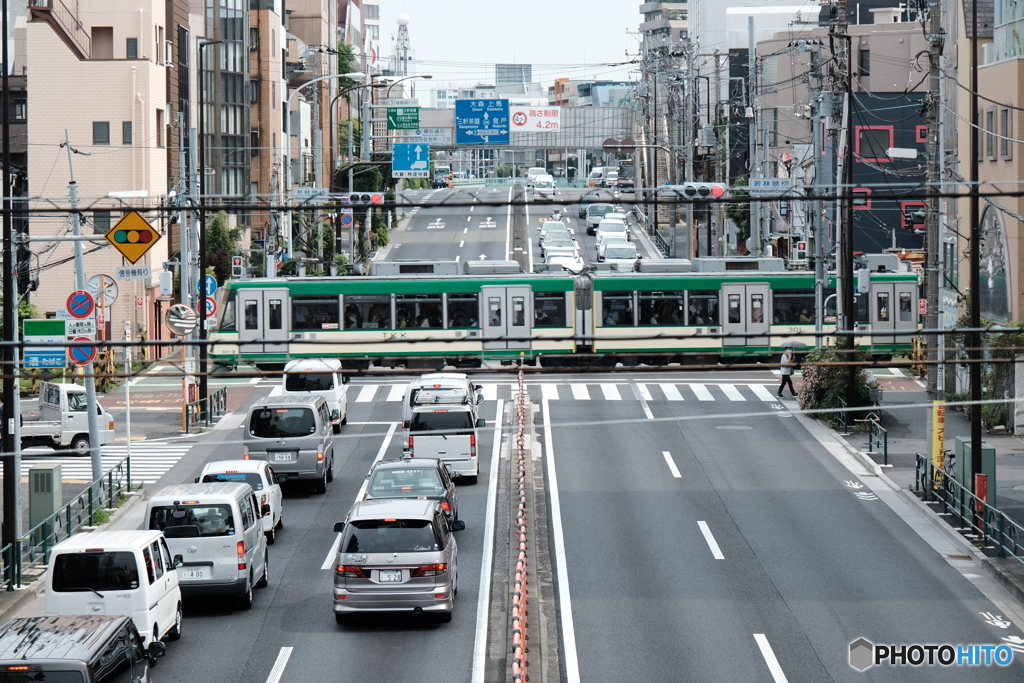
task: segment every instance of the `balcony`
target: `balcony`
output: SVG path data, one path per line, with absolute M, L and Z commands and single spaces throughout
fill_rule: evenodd
M 49 24 L 57 34 L 79 59 L 85 60 L 90 59 L 91 51 L 91 38 L 88 32 L 61 0 L 29 0 L 30 20 L 41 20 Z

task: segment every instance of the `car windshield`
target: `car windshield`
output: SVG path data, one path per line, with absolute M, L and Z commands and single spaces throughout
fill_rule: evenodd
M 624 223 L 614 222 L 602 223 L 599 227 L 600 233 L 621 233 L 626 231 L 626 227 Z
M 615 247 L 613 248 L 607 248 L 605 256 L 609 259 L 635 259 L 637 255 L 635 249 L 632 249 L 624 247 Z
M 414 414 L 410 428 L 410 432 L 426 432 L 433 431 L 456 432 L 474 429 L 474 424 L 471 413 L 467 411 L 432 411 L 430 412 L 418 412 Z
M 344 553 L 388 553 L 438 551 L 441 547 L 438 534 L 429 520 L 388 519 L 355 521 L 346 525 L 345 535 L 341 548 Z
M 316 423 L 313 411 L 309 408 L 267 408 L 253 410 L 249 427 L 249 434 L 261 438 L 281 438 L 307 436 L 316 432 Z
M 130 552 L 98 551 L 100 552 L 76 552 L 59 554 L 53 560 L 53 591 L 58 592 L 69 592 L 119 590 L 131 590 L 139 587 L 139 574 L 134 553 Z
M 285 386 L 285 390 L 291 392 L 325 391 L 334 389 L 334 377 L 333 373 L 295 373 L 286 375 Z
M 85 394 L 84 392 L 70 392 L 67 394 L 68 400 L 69 410 L 75 412 L 83 412 L 87 411 L 87 404 Z
M 437 470 L 421 468 L 401 469 L 389 469 L 377 470 L 373 475 L 369 487 L 371 497 L 405 497 L 432 496 L 443 494 L 445 489 Z
M 0 683 L 84 683 L 83 675 L 78 671 L 38 670 L 33 665 L 31 671 L 17 672 L 0 672 Z
M 149 529 L 162 531 L 167 538 L 189 538 L 227 536 L 234 535 L 236 527 L 230 507 L 226 505 L 173 505 L 171 506 L 157 506 L 152 509 L 149 524 Z
M 241 482 L 248 483 L 254 491 L 258 491 L 264 488 L 263 478 L 260 473 L 254 472 L 228 472 L 224 473 L 208 473 L 202 477 L 202 483 L 223 482 L 237 483 Z
M 612 207 L 606 206 L 592 206 L 588 209 L 590 214 L 596 216 L 602 216 L 612 211 Z
M 546 244 L 547 248 L 573 248 L 573 243 L 569 240 L 560 238 L 547 241 Z

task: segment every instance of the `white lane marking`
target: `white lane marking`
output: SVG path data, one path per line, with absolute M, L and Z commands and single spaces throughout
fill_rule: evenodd
M 622 400 L 618 390 L 617 385 L 608 383 L 603 383 L 598 386 L 600 386 L 606 400 Z
M 775 683 L 789 683 L 765 635 L 755 633 L 753 635 L 772 675 Z
M 636 386 L 642 399 L 648 401 L 653 401 L 652 395 L 646 384 L 638 383 L 634 386 Z
M 457 255 L 455 259 L 456 262 L 459 262 L 460 258 L 460 255 Z
M 471 206 L 470 209 L 471 213 L 475 208 L 475 206 Z M 476 200 L 476 198 L 473 199 Z
M 497 400 L 497 394 L 498 384 L 482 384 L 483 394 L 485 401 L 493 400 Z
M 400 423 L 395 422 L 391 422 L 387 433 L 374 459 L 374 463 L 382 459 L 388 448 L 391 442 L 395 432 Z M 330 551 L 321 567 L 321 570 L 328 570 L 333 564 L 342 539 L 342 534 L 338 533 Z M 360 500 L 364 495 L 368 480 L 364 479 L 355 500 Z
M 545 400 L 558 400 L 558 390 L 557 385 L 553 384 L 541 384 L 542 398 Z
M 510 187 L 508 192 L 507 209 L 506 238 L 506 259 L 512 259 L 511 234 L 511 227 L 512 223 L 511 219 L 512 207 L 512 198 L 513 188 Z
M 468 227 L 466 227 L 463 232 L 465 235 L 468 231 Z
M 293 647 L 282 647 L 266 680 L 266 683 L 279 683 L 284 673 L 285 668 L 293 651 Z
M 579 400 L 590 400 L 589 392 L 586 384 L 571 383 L 570 386 L 574 399 Z
M 553 440 L 548 399 L 542 399 L 542 407 L 545 438 L 545 448 L 549 481 L 549 491 L 557 580 L 567 683 L 580 683 L 580 673 L 573 621 L 564 538 L 561 516 L 560 501 L 553 451 Z
M 647 419 L 654 419 L 653 413 L 651 411 L 647 401 L 651 397 L 645 385 L 635 384 L 636 383 L 630 385 L 636 398 L 639 402 L 644 412 Z M 646 398 L 643 396 L 646 392 Z
M 715 400 L 713 396 L 704 384 L 689 384 L 689 386 L 700 401 L 713 401 Z
M 745 397 L 741 394 L 736 386 L 731 384 L 718 384 L 719 388 L 723 391 L 728 399 L 732 401 L 746 401 Z
M 684 400 L 677 387 L 673 384 L 661 383 L 660 386 L 668 401 L 680 401 Z
M 721 551 L 719 546 L 708 525 L 705 521 L 698 521 L 698 524 L 711 551 L 715 559 L 719 560 L 723 560 L 724 556 Z
M 387 402 L 400 401 L 403 399 L 406 385 L 396 384 L 391 386 L 389 393 L 386 399 Z
M 471 217 L 467 217 L 467 222 L 470 222 L 471 221 Z
M 669 451 L 663 451 L 662 453 L 665 460 L 674 478 L 681 478 L 681 474 L 678 469 Z
M 253 384 L 254 385 L 261 381 L 261 378 L 257 377 L 255 377 L 250 380 L 249 384 Z M 135 381 L 134 379 L 133 382 Z
M 767 402 L 773 402 L 777 400 L 775 396 L 761 384 L 749 384 L 747 385 L 760 400 Z
M 487 656 L 487 642 L 493 554 L 495 530 L 497 484 L 502 436 L 503 400 L 498 400 L 494 423 L 492 455 L 488 477 L 488 492 L 484 531 L 485 531 L 478 598 L 472 673 L 471 679 L 472 683 L 483 683 Z
M 357 403 L 371 402 L 378 388 L 378 385 L 365 385 L 360 391 L 356 399 Z
M 459 248 L 463 248 L 464 246 L 465 241 L 463 239 L 461 242 L 460 240 Z

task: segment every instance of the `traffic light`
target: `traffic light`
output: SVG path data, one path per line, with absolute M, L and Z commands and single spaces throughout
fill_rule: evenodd
M 245 270 L 242 256 L 231 256 L 232 274 L 232 278 L 241 278 L 245 275 Z
M 902 228 L 908 230 L 919 230 L 924 228 L 926 217 L 925 207 L 922 205 L 905 205 L 902 217 Z
M 661 188 L 672 196 L 672 194 L 682 197 L 686 199 L 711 201 L 725 197 L 729 191 L 728 186 L 723 183 L 692 182 L 679 185 L 666 185 Z
M 354 193 L 342 196 L 341 204 L 347 206 L 372 206 L 381 205 L 384 201 L 384 193 L 377 192 L 371 193 Z

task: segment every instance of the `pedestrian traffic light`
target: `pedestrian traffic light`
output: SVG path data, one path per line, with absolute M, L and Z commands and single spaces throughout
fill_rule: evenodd
M 241 278 L 244 276 L 245 272 L 242 256 L 231 256 L 232 274 L 232 278 Z
M 343 198 L 342 204 L 354 206 L 375 206 L 384 203 L 384 194 L 379 192 L 374 193 L 355 193 L 348 195 L 348 199 L 347 203 Z
M 920 230 L 925 227 L 926 215 L 925 206 L 922 204 L 904 204 L 902 218 L 902 228 L 908 230 Z
M 666 185 L 661 188 L 670 195 L 675 195 L 686 199 L 711 201 L 725 197 L 729 192 L 727 184 L 722 183 L 691 182 L 680 185 Z

